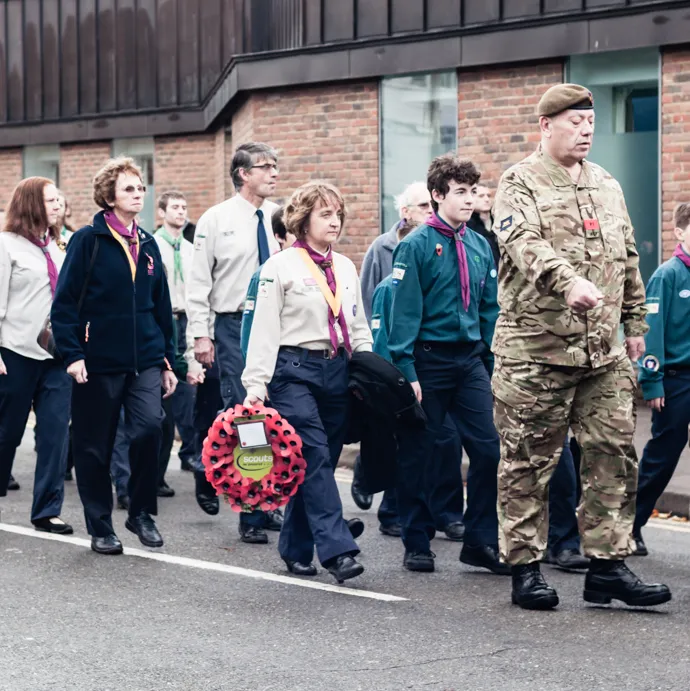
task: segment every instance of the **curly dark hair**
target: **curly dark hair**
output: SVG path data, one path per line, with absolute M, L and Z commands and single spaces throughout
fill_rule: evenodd
M 427 187 L 432 197 L 431 203 L 434 211 L 438 211 L 438 204 L 433 198 L 433 190 L 444 196 L 449 192 L 449 185 L 451 181 L 461 184 L 476 185 L 479 181 L 481 174 L 470 160 L 461 160 L 452 152 L 435 158 L 430 165 L 427 174 Z

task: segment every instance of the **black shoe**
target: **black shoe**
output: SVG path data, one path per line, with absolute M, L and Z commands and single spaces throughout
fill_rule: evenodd
M 175 490 L 172 488 L 164 481 L 157 489 L 157 497 L 164 498 L 169 498 L 175 496 Z
M 635 549 L 631 556 L 637 556 L 641 557 L 648 556 L 649 553 L 645 543 L 641 535 L 636 535 L 638 536 L 633 536 L 635 543 Z
M 465 543 L 460 553 L 459 560 L 465 564 L 487 569 L 498 575 L 511 575 L 511 570 L 510 566 L 500 561 L 496 549 L 489 545 L 469 545 Z
M 10 490 L 17 490 L 21 489 L 19 484 L 14 477 L 10 474 L 9 480 L 7 485 L 7 489 Z
M 239 532 L 241 537 L 241 541 L 248 544 L 268 544 L 268 537 L 265 531 L 259 528 L 252 526 L 244 526 L 240 523 L 239 528 Z
M 71 469 L 68 469 L 65 473 L 65 478 L 64 476 L 65 481 L 73 481 L 74 477 L 73 478 L 73 473 Z
M 584 556 L 578 551 L 574 549 L 564 549 L 555 554 L 549 550 L 544 557 L 544 562 L 567 572 L 574 572 L 583 571 L 589 568 L 590 563 L 590 559 Z
M 291 573 L 298 576 L 313 576 L 317 575 L 317 570 L 313 563 L 305 564 L 287 559 L 282 559 Z
M 651 606 L 663 604 L 671 600 L 672 596 L 668 586 L 660 584 L 645 584 L 628 568 L 622 560 L 610 560 L 592 559 L 586 578 L 583 596 L 585 601 L 598 604 L 608 604 L 614 599 L 619 600 L 630 606 Z
M 423 552 L 421 551 L 410 551 L 406 550 L 404 556 L 403 565 L 408 571 L 423 572 L 434 572 L 435 568 L 435 554 L 430 551 Z
M 384 535 L 398 538 L 401 537 L 401 527 L 399 523 L 388 524 L 390 525 L 379 524 L 379 532 Z
M 121 543 L 115 534 L 112 534 L 104 537 L 98 537 L 92 536 L 91 543 L 91 549 L 99 554 L 112 555 L 122 554 L 123 548 Z
M 129 510 L 130 503 L 128 495 L 117 495 L 117 508 L 121 510 Z
M 447 525 L 443 531 L 448 539 L 452 541 L 461 541 L 464 539 L 465 529 L 465 525 L 461 522 L 452 522 Z
M 48 518 L 43 518 L 32 522 L 37 531 L 46 532 L 64 535 L 73 534 L 73 530 L 72 526 L 64 522 L 58 517 L 52 517 Z
M 351 495 L 356 505 L 362 510 L 367 510 L 371 508 L 373 501 L 373 494 L 367 494 L 361 491 L 358 485 L 354 480 L 351 485 Z
M 192 465 L 187 460 L 181 459 L 180 467 L 182 471 L 189 472 L 194 472 L 194 469 Z
M 350 532 L 353 539 L 357 539 L 363 534 L 365 526 L 362 520 L 358 518 L 353 518 L 346 521 L 348 527 Z
M 148 513 L 141 511 L 136 517 L 129 516 L 125 523 L 125 527 L 132 532 L 136 533 L 141 543 L 148 547 L 162 547 L 164 543 L 163 539 L 152 518 Z
M 196 471 L 194 472 L 195 482 L 195 495 L 197 503 L 204 512 L 210 515 L 215 515 L 219 513 L 219 497 L 216 495 L 215 490 L 205 477 L 205 473 Z
M 329 565 L 325 567 L 336 579 L 340 585 L 346 580 L 359 576 L 363 573 L 364 567 L 351 556 L 347 554 L 338 556 L 334 559 L 329 561 Z
M 524 609 L 542 610 L 553 609 L 559 604 L 559 599 L 555 590 L 546 583 L 540 571 L 539 561 L 524 565 L 512 566 L 512 603 L 517 605 Z
M 266 530 L 275 531 L 279 532 L 281 530 L 284 520 L 283 514 L 280 509 L 276 509 L 265 513 L 266 520 L 264 526 Z

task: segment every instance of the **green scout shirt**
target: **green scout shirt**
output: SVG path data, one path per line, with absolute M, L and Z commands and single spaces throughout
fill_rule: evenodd
M 567 171 L 546 154 L 540 146 L 535 153 L 508 169 L 499 182 L 494 207 L 495 219 L 494 228 L 501 250 L 498 295 L 500 310 L 493 343 L 493 353 L 505 357 L 560 366 L 599 367 L 618 360 L 626 353 L 617 331 L 622 321 L 626 336 L 642 336 L 647 332 L 644 287 L 638 268 L 639 260 L 632 227 L 621 188 L 617 181 L 601 167 L 584 160 L 579 181 L 575 185 Z M 566 303 L 566 297 L 578 276 L 588 279 L 604 294 L 604 300 L 596 307 L 583 314 L 572 311 Z
M 373 294 L 371 317 L 371 328 L 373 339 L 373 351 L 390 362 L 391 357 L 388 345 L 388 337 L 390 326 L 390 316 L 393 294 L 393 279 L 391 274 L 377 285 Z
M 683 367 L 690 367 L 690 269 L 679 259 L 674 257 L 664 263 L 654 272 L 647 286 L 647 320 L 649 331 L 646 337 L 646 353 L 639 363 L 639 380 L 645 401 L 665 396 L 663 383 L 664 368 Z
M 471 343 L 483 341 L 488 348 L 485 356 L 487 367 L 491 370 L 493 357 L 490 350 L 498 308 L 496 297 L 497 287 L 497 275 L 491 250 L 487 240 L 468 229 L 463 239 L 466 251 L 470 280 L 470 309 L 465 313 L 462 299 L 458 260 L 454 239 L 445 236 L 430 226 L 422 225 L 401 241 L 394 251 L 392 280 L 393 286 L 393 299 L 390 313 L 389 348 L 393 362 L 412 383 L 418 380 L 414 365 L 414 348 L 417 341 L 457 343 Z
M 260 280 L 261 268 L 253 274 L 245 297 L 241 325 L 241 330 L 240 345 L 243 358 L 246 361 L 248 346 L 254 315 L 259 283 Z

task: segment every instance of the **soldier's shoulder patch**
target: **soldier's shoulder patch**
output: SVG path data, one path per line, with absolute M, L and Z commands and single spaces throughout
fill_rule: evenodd
M 511 215 L 501 220 L 500 225 L 500 232 L 503 232 L 510 229 L 512 227 L 513 221 L 513 216 Z

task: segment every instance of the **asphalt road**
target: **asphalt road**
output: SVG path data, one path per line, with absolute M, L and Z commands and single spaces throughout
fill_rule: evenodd
M 127 554 L 108 558 L 90 552 L 75 485 L 68 482 L 63 517 L 75 526 L 75 537 L 66 541 L 40 539 L 29 523 L 32 456 L 28 433 L 14 469 L 23 489 L 0 500 L 0 690 L 5 691 L 143 691 L 384 690 L 412 689 L 459 690 L 687 690 L 690 677 L 688 666 L 690 623 L 690 527 L 659 522 L 645 530 L 651 556 L 629 561 L 646 579 L 669 583 L 674 600 L 655 611 L 585 605 L 581 597 L 583 577 L 544 569 L 562 599 L 556 612 L 525 612 L 509 604 L 510 579 L 481 572 L 458 563 L 459 545 L 437 537 L 433 544 L 438 570 L 430 576 L 403 571 L 401 543 L 378 533 L 375 512 L 359 512 L 350 499 L 347 472 L 337 471 L 347 516 L 361 516 L 368 527 L 360 542 L 365 574 L 339 589 L 326 571 L 305 582 L 327 585 L 324 589 L 305 588 L 300 580 L 289 576 L 277 553 L 275 532 L 269 546 L 247 546 L 238 541 L 236 516 L 223 505 L 217 517 L 208 517 L 195 506 L 190 475 L 172 469 L 168 477 L 178 496 L 160 502 L 159 525 L 167 543 L 161 551 L 146 550 L 124 527 L 124 512 L 116 512 L 115 524 Z M 165 562 L 149 558 L 158 553 Z

